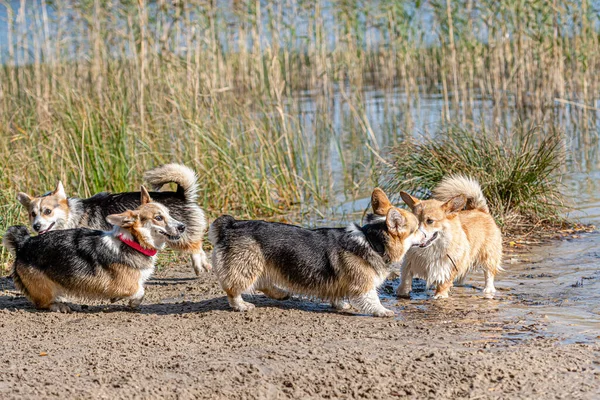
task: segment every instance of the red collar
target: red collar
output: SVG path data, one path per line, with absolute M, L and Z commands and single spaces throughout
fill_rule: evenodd
M 147 256 L 154 256 L 158 253 L 156 249 L 148 249 L 144 248 L 138 243 L 132 240 L 125 238 L 123 234 L 121 232 L 118 236 L 118 239 L 124 243 L 125 244 L 134 249 Z

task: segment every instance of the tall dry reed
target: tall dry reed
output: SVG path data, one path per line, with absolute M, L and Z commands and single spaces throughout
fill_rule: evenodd
M 42 0 L 38 3 L 4 1 L 8 19 L 0 27 L 7 38 L 0 52 L 0 118 L 1 206 L 7 208 L 0 230 L 18 220 L 19 209 L 13 200 L 16 189 L 42 194 L 62 178 L 71 194 L 86 196 L 102 190 L 135 190 L 145 169 L 166 161 L 182 161 L 197 169 L 201 180 L 201 203 L 212 213 L 233 212 L 241 216 L 271 216 L 302 207 L 318 207 L 335 200 L 340 192 L 352 197 L 372 185 L 372 168 L 388 146 L 412 134 L 422 116 L 465 126 L 491 125 L 493 131 L 508 130 L 517 118 L 548 124 L 568 124 L 578 127 L 584 142 L 593 143 L 596 125 L 600 42 L 597 12 L 588 0 L 524 1 L 437 0 L 422 2 L 370 1 L 185 1 L 129 2 L 92 0 L 49 2 Z M 374 117 L 366 99 L 371 88 L 384 94 L 382 116 Z M 428 109 L 431 98 L 441 103 L 440 108 Z

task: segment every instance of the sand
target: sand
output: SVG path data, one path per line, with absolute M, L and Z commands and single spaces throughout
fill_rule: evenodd
M 7 277 L 0 280 L 0 398 L 253 398 L 598 398 L 600 394 L 600 346 L 597 340 L 577 340 L 548 331 L 548 322 L 541 316 L 508 315 L 501 306 L 511 293 L 499 292 L 499 299 L 487 300 L 473 287 L 457 288 L 448 300 L 436 301 L 426 297 L 399 301 L 387 296 L 384 303 L 398 311 L 396 319 L 385 319 L 331 310 L 329 306 L 300 298 L 279 302 L 257 295 L 250 299 L 258 305 L 250 314 L 231 312 L 213 274 L 206 274 L 196 279 L 187 265 L 162 269 L 148 284 L 144 302 L 138 311 L 131 311 L 121 303 L 77 306 L 71 315 L 37 311 L 16 291 Z M 382 295 L 392 292 L 395 283 L 387 282 Z

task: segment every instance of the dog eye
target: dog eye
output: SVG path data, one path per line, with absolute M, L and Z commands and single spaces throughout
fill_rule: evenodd
M 43 213 L 45 214 L 43 215 L 49 215 L 53 212 L 49 209 L 45 209 Z
M 31 212 L 31 217 L 36 217 L 36 213 L 35 212 Z
M 435 221 L 431 219 L 427 219 L 426 222 L 428 225 L 435 223 L 433 222 Z
M 161 215 L 157 215 L 153 218 L 157 221 L 163 221 L 163 217 Z

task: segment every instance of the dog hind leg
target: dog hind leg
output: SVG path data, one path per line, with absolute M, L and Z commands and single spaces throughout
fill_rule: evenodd
M 229 304 L 233 310 L 241 312 L 250 311 L 255 308 L 254 304 L 247 302 L 242 299 L 241 292 L 230 290 L 225 289 L 227 296 Z
M 493 295 L 496 291 L 495 287 L 494 286 L 494 279 L 495 275 L 493 272 L 488 269 L 484 269 L 485 286 L 483 290 L 483 293 L 487 295 Z
M 59 290 L 56 284 L 52 281 L 42 272 L 30 267 L 22 267 L 18 264 L 15 268 L 15 273 L 18 277 L 20 289 L 38 309 L 44 309 L 57 312 L 70 313 L 71 311 L 69 306 L 57 300 Z
M 213 252 L 213 263 L 216 274 L 220 282 L 221 286 L 227 294 L 228 302 L 233 310 L 242 312 L 251 310 L 256 307 L 253 304 L 246 302 L 242 299 L 242 294 L 252 288 L 257 289 L 266 286 L 267 290 L 271 288 L 271 283 L 265 275 L 265 260 L 259 245 L 253 239 L 245 238 L 246 239 L 237 241 L 235 251 L 227 251 L 223 249 L 217 244 Z

